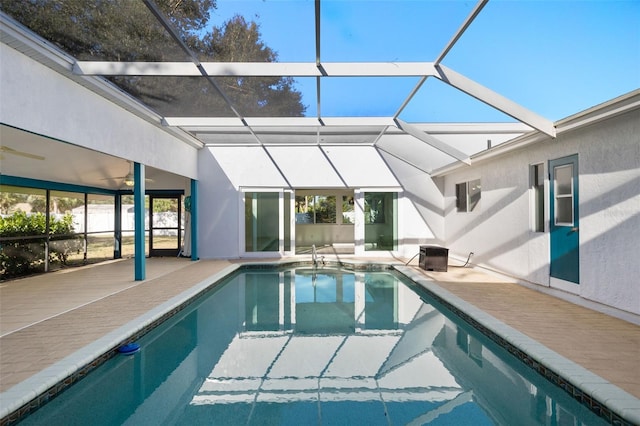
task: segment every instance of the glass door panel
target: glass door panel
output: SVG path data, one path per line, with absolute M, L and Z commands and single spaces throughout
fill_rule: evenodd
M 364 218 L 365 220 L 365 251 L 386 250 L 395 250 L 397 246 L 397 193 L 391 192 L 387 192 L 377 193 L 373 192 L 364 194 L 365 206 Z
M 149 196 L 149 256 L 177 256 L 179 252 L 181 237 L 181 194 L 174 194 L 176 195 Z
M 573 168 L 572 164 L 555 167 L 554 170 L 555 196 L 555 224 L 558 225 L 563 224 L 569 226 L 573 226 Z
M 244 195 L 245 217 L 245 252 L 275 252 L 279 251 L 279 226 L 280 222 L 279 207 L 279 192 L 246 192 Z
M 284 251 L 289 252 L 292 250 L 291 245 L 291 230 L 292 226 L 291 225 L 292 201 L 292 193 L 285 190 L 284 195 L 284 205 L 283 218 L 284 240 Z

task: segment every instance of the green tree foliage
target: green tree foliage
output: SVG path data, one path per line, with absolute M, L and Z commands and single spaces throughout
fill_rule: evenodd
M 312 195 L 306 195 L 304 196 L 295 196 L 296 208 L 296 214 L 304 214 L 305 216 L 302 223 L 323 223 L 336 224 L 336 196 Z
M 246 116 L 302 116 L 307 108 L 302 105 L 301 94 L 294 89 L 295 80 L 289 77 L 226 77 L 217 79 L 222 89 L 231 99 L 233 104 Z M 248 22 L 241 16 L 237 15 L 224 23 L 222 27 L 218 28 L 214 27 L 211 33 L 204 37 L 198 49 L 204 56 L 206 61 L 225 62 L 277 62 L 277 53 L 264 44 L 260 37 L 259 25 L 254 22 Z
M 84 199 L 77 197 L 60 197 L 52 196 L 50 199 L 50 212 L 55 214 L 70 213 L 75 208 L 84 205 Z M 44 213 L 46 210 L 46 197 L 42 196 L 37 196 L 33 197 L 29 197 L 28 201 L 31 206 L 31 212 L 35 212 Z
M 190 61 L 189 57 L 170 36 L 141 0 L 0 0 L 2 10 L 37 33 L 60 47 L 79 60 L 110 61 Z M 159 9 L 167 16 L 186 44 L 199 58 L 201 62 L 226 61 L 274 62 L 278 55 L 262 42 L 258 24 L 236 16 L 219 27 L 213 26 L 209 32 L 204 29 L 209 25 L 210 11 L 216 7 L 216 0 L 156 0 Z M 233 112 L 212 84 L 201 77 L 141 77 L 124 76 L 110 78 L 113 82 L 164 116 L 233 116 Z M 300 92 L 295 89 L 293 78 L 263 77 L 247 78 L 221 78 L 214 80 L 232 102 L 235 108 L 244 116 L 301 116 L 307 108 L 302 104 Z
M 316 199 L 315 207 L 316 223 L 323 223 L 336 224 L 336 196 L 317 196 Z
M 26 202 L 28 195 L 9 191 L 4 191 L 4 190 L 0 192 L 0 214 L 8 214 L 13 206 L 19 203 Z
M 0 267 L 3 279 L 25 275 L 41 270 L 44 263 L 44 245 L 46 233 L 46 217 L 43 213 L 29 214 L 19 211 L 8 217 L 0 217 L 0 237 L 7 239 L 2 242 L 2 247 L 0 251 Z M 68 214 L 59 219 L 50 216 L 49 229 L 49 239 L 56 243 L 50 244 L 49 255 L 49 261 L 66 264 L 69 252 L 76 249 L 76 238 L 73 234 L 72 216 Z
M 0 0 L 2 10 L 46 39 L 53 42 L 76 58 L 82 60 L 135 61 L 187 60 L 185 56 L 141 0 Z M 173 25 L 187 38 L 192 37 L 206 25 L 209 19 L 209 10 L 215 7 L 215 0 L 156 0 L 156 4 L 170 19 Z
M 178 204 L 175 199 L 169 199 L 155 198 L 153 204 L 153 213 L 173 212 L 177 212 L 178 208 Z

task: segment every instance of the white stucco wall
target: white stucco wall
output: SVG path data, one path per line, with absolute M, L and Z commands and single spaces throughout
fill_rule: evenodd
M 419 245 L 428 244 L 442 245 L 444 238 L 443 198 L 441 181 L 433 180 L 424 172 L 394 157 L 383 152 L 382 156 L 403 188 L 403 196 L 399 201 L 399 218 L 398 229 L 400 240 L 399 254 L 409 259 L 419 252 Z
M 581 297 L 640 315 L 640 263 L 636 260 L 640 237 L 640 114 L 637 110 L 562 134 L 555 140 L 545 140 L 518 151 L 478 163 L 445 176 L 445 241 L 453 254 L 465 259 L 469 252 L 474 252 L 473 262 L 543 286 L 549 286 L 549 259 L 548 210 L 549 198 L 548 179 L 545 186 L 546 233 L 532 232 L 530 222 L 529 165 L 543 162 L 547 172 L 548 160 L 575 154 L 579 155 L 580 251 L 580 283 L 578 293 Z M 455 205 L 455 184 L 480 178 L 482 193 L 480 204 L 472 213 L 457 213 Z
M 0 105 L 0 122 L 38 134 L 119 157 L 125 158 L 190 178 L 197 178 L 197 150 L 157 127 L 136 116 L 60 74 L 0 42 L 0 84 L 2 101 Z
M 372 146 L 317 147 L 286 146 L 264 148 L 256 146 L 216 146 L 203 149 L 199 156 L 199 212 L 200 224 L 199 253 L 201 258 L 232 258 L 242 254 L 239 240 L 240 214 L 240 190 L 244 188 L 286 188 L 290 186 L 296 189 L 355 189 L 362 192 L 373 191 L 394 191 L 401 193 L 398 205 L 398 227 L 401 255 L 412 256 L 418 250 L 416 246 L 429 242 L 440 241 L 442 237 L 442 192 L 425 173 L 403 163 L 395 164 L 394 159 L 384 158 Z M 276 168 L 272 159 L 278 163 Z
M 580 159 L 580 216 L 581 272 L 584 283 L 581 287 L 581 296 L 636 313 L 640 313 L 640 264 L 637 253 L 640 246 L 640 109 L 623 116 L 585 129 L 572 135 L 573 140 L 584 153 Z
M 199 175 L 198 188 L 198 210 L 199 226 L 198 251 L 200 258 L 237 258 L 240 252 L 239 245 L 239 231 L 240 221 L 238 196 L 238 187 L 226 173 L 226 169 L 233 167 L 233 161 L 229 164 L 224 163 L 224 158 L 218 159 L 214 157 L 216 151 L 206 148 L 199 151 L 198 162 Z M 237 157 L 236 162 L 242 163 L 242 157 Z

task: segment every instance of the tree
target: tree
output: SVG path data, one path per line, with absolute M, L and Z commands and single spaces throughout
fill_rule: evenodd
M 167 32 L 157 21 L 142 1 L 120 0 L 32 0 L 28 1 L 0 0 L 2 10 L 46 39 L 53 42 L 76 58 L 82 60 L 133 61 L 185 60 L 186 56 L 172 40 Z M 209 19 L 209 10 L 215 7 L 215 0 L 156 0 L 157 5 L 169 18 L 174 26 L 187 38 L 192 37 L 206 25 Z
M 0 193 L 0 214 L 9 214 L 13 206 L 19 203 L 26 202 L 27 198 L 27 194 L 13 192 L 2 190 Z
M 223 91 L 232 99 L 232 103 L 236 106 L 244 116 L 302 116 L 307 108 L 301 103 L 301 94 L 294 87 L 295 80 L 289 77 L 228 77 L 220 79 Z M 276 62 L 278 57 L 276 52 L 262 42 L 258 24 L 254 22 L 248 22 L 241 16 L 237 15 L 218 28 L 214 27 L 211 33 L 205 36 L 202 41 L 202 46 L 199 50 L 208 61 L 225 62 Z
M 2 10 L 48 40 L 56 44 L 79 60 L 118 61 L 190 61 L 187 55 L 153 16 L 142 1 L 120 0 L 32 0 L 28 1 L 0 0 Z M 237 16 L 226 22 L 220 27 L 212 27 L 210 34 L 202 31 L 209 23 L 209 12 L 217 6 L 215 0 L 156 0 L 157 5 L 169 19 L 187 45 L 203 61 L 243 61 L 272 62 L 277 60 L 277 54 L 262 42 L 258 24 Z M 155 77 L 121 76 L 109 79 L 163 116 L 232 116 L 233 112 L 213 86 L 202 77 Z M 301 116 L 307 108 L 301 102 L 301 93 L 294 88 L 295 81 L 289 77 L 263 77 L 241 78 L 226 77 L 214 79 L 242 116 Z
M 173 212 L 177 213 L 178 208 L 178 204 L 175 199 L 169 199 L 155 198 L 153 205 L 153 213 Z
M 316 223 L 327 223 L 336 224 L 336 196 L 316 196 L 316 202 L 315 207 Z
M 143 79 L 127 77 L 122 77 L 114 80 L 124 86 L 129 85 L 126 81 L 137 81 L 132 89 L 145 103 L 166 116 L 234 116 L 233 111 L 213 85 L 199 77 L 147 77 Z M 244 116 L 303 116 L 307 108 L 302 103 L 302 94 L 294 88 L 295 80 L 289 77 L 217 77 L 213 80 L 224 93 L 239 113 Z M 248 22 L 241 16 L 236 16 L 219 27 L 213 27 L 211 33 L 196 41 L 192 47 L 202 62 L 273 62 L 277 60 L 277 54 L 262 42 L 258 23 Z

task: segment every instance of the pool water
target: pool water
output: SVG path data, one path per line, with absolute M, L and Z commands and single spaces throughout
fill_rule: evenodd
M 52 401 L 23 420 L 23 424 L 72 425 L 406 425 L 597 425 L 605 422 L 444 308 L 438 308 L 419 287 L 390 272 L 359 272 L 330 269 L 299 268 L 287 270 L 245 270 L 230 277 L 137 342 L 142 347 L 137 354 L 115 356 Z

